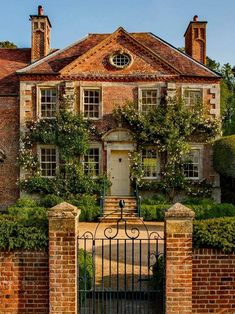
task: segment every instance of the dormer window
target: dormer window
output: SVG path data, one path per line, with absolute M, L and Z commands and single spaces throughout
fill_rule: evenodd
M 110 56 L 110 63 L 117 68 L 124 68 L 131 64 L 132 59 L 130 55 L 126 53 L 121 52 L 117 52 Z

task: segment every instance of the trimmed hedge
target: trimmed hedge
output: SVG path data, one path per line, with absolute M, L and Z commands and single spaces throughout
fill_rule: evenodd
M 235 217 L 230 218 L 226 217 L 228 218 L 223 218 L 211 219 L 199 221 L 194 221 L 193 236 L 193 246 L 196 248 L 210 248 L 221 249 L 226 252 L 235 252 Z
M 211 203 L 211 204 L 207 203 L 209 204 L 199 205 L 188 205 L 190 204 L 184 205 L 192 209 L 195 213 L 195 217 L 197 220 L 214 218 L 227 217 L 235 217 L 235 205 L 231 204 L 215 204 Z M 172 205 L 167 204 L 151 205 L 142 204 L 141 209 L 141 215 L 145 221 L 164 221 L 164 215 L 165 211 L 171 207 Z
M 230 135 L 232 136 L 227 136 L 215 141 L 214 146 L 214 152 L 213 156 L 214 160 L 214 167 L 217 172 L 225 176 L 231 177 L 235 178 L 235 135 Z
M 0 250 L 13 250 L 22 249 L 29 250 L 44 249 L 48 247 L 48 223 L 47 212 L 48 208 L 52 207 L 64 200 L 59 197 L 54 195 L 49 195 L 39 201 L 36 201 L 30 198 L 23 198 L 18 200 L 15 205 L 12 206 L 7 209 L 6 213 L 0 213 Z M 79 207 L 82 210 L 79 218 L 80 221 L 96 221 L 100 213 L 100 210 L 95 196 L 84 195 L 77 198 L 72 198 L 66 201 Z

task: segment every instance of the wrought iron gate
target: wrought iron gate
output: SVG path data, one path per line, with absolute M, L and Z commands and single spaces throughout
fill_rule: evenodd
M 121 213 L 121 218 L 112 223 L 108 224 L 102 221 L 98 223 L 94 233 L 87 231 L 78 238 L 79 289 L 78 293 L 79 303 L 79 314 L 106 314 L 110 313 L 115 314 L 150 314 L 163 313 L 164 262 L 163 255 L 164 239 L 155 231 L 150 232 L 142 220 L 137 220 L 135 223 L 125 220 Z

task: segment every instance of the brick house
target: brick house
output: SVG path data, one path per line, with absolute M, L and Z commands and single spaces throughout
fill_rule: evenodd
M 76 95 L 72 104 L 73 110 L 94 121 L 103 131 L 102 139 L 90 142 L 90 148 L 84 160 L 88 170 L 92 168 L 96 175 L 106 172 L 112 183 L 109 195 L 131 195 L 131 190 L 128 152 L 135 150 L 135 144 L 129 131 L 121 126 L 113 124 L 111 115 L 115 105 L 124 105 L 129 101 L 138 103 L 139 110 L 146 111 L 159 105 L 161 96 L 173 96 L 177 92 L 184 96 L 188 108 L 198 100 L 203 102 L 213 117 L 220 117 L 220 76 L 206 67 L 206 22 L 198 21 L 196 16 L 189 24 L 185 34 L 185 54 L 152 33 L 129 33 L 121 27 L 110 34 L 91 34 L 63 49 L 53 51 L 50 47 L 50 38 L 51 24 L 48 16 L 44 15 L 41 5 L 37 15 L 31 15 L 32 31 L 32 40 L 31 49 L 0 49 L 0 203 L 3 207 L 15 201 L 18 197 L 19 193 L 16 183 L 20 176 L 20 170 L 17 164 L 20 130 L 23 131 L 26 120 L 41 118 L 53 118 L 58 110 L 58 104 L 57 100 L 62 90 L 65 96 Z M 206 179 L 216 187 L 217 200 L 219 197 L 219 177 L 212 168 L 212 148 L 207 143 L 191 143 L 191 161 L 184 173 L 191 180 L 199 180 Z M 56 148 L 50 145 L 42 146 L 38 145 L 37 149 L 43 176 L 53 177 L 58 166 L 59 160 Z M 159 165 L 161 161 L 158 151 L 146 148 L 142 153 L 143 164 L 146 180 L 159 180 Z

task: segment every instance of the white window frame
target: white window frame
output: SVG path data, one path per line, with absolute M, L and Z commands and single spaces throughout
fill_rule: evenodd
M 160 102 L 160 88 L 156 86 L 140 86 L 138 90 L 138 103 L 139 111 L 142 112 L 146 113 L 146 111 L 143 111 L 142 108 L 143 91 L 156 91 L 157 93 L 157 101 L 156 106 L 151 104 L 147 104 L 144 106 L 150 106 L 154 107 L 151 109 L 157 108 L 159 106 Z
M 42 173 L 41 165 L 42 163 L 41 156 L 42 158 L 41 151 L 43 149 L 55 149 L 56 151 L 56 173 L 58 172 L 59 166 L 59 155 L 58 148 L 54 145 L 37 145 L 37 152 L 39 160 L 40 166 L 40 168 L 41 176 L 47 178 L 53 178 L 56 176 L 43 176 Z
M 41 86 L 37 86 L 37 114 L 40 119 L 55 119 L 55 116 L 47 117 L 42 116 L 41 103 L 41 91 L 44 90 L 49 90 L 53 89 L 56 90 L 56 102 L 55 104 L 56 108 L 56 112 L 57 114 L 59 109 L 58 106 L 58 86 L 56 85 L 39 85 Z
M 102 144 L 98 143 L 91 143 L 90 145 L 89 143 L 89 148 L 87 149 L 98 149 L 99 151 L 99 171 L 98 175 L 91 176 L 92 178 L 96 178 L 102 174 L 102 161 L 103 163 L 102 154 Z M 84 161 L 85 154 L 82 158 L 82 162 L 84 171 L 85 174 L 85 159 Z M 89 176 L 89 173 L 88 174 Z
M 202 179 L 203 177 L 203 152 L 204 154 L 203 144 L 195 144 L 190 146 L 190 151 L 195 150 L 199 151 L 199 155 L 198 170 L 198 177 L 189 177 L 185 176 L 187 180 L 194 181 L 198 181 Z M 187 158 L 189 156 L 186 156 L 186 160 Z M 184 169 L 183 170 L 184 172 Z
M 197 104 L 188 104 L 186 101 L 185 96 L 185 92 L 187 91 L 198 92 L 198 90 L 201 94 L 201 102 L 203 105 L 204 101 L 204 91 L 203 87 L 199 86 L 184 86 L 182 89 L 182 98 L 184 99 L 185 105 L 188 108 L 192 108 Z
M 102 91 L 101 87 L 97 86 L 96 87 L 92 86 L 82 86 L 80 90 L 80 102 L 81 114 L 82 112 L 85 119 L 95 120 L 99 120 L 102 116 L 103 105 L 102 102 Z M 84 92 L 87 91 L 98 91 L 99 93 L 99 116 L 97 117 L 85 117 L 85 109 L 84 96 Z
M 155 150 L 156 152 L 156 174 L 157 172 L 156 176 L 143 176 L 143 179 L 154 180 L 159 179 L 160 165 L 160 158 L 159 153 L 157 149 L 153 147 L 147 147 L 143 149 L 147 150 Z M 143 150 L 142 150 L 141 154 L 141 158 L 142 168 L 144 171 L 143 162 Z

